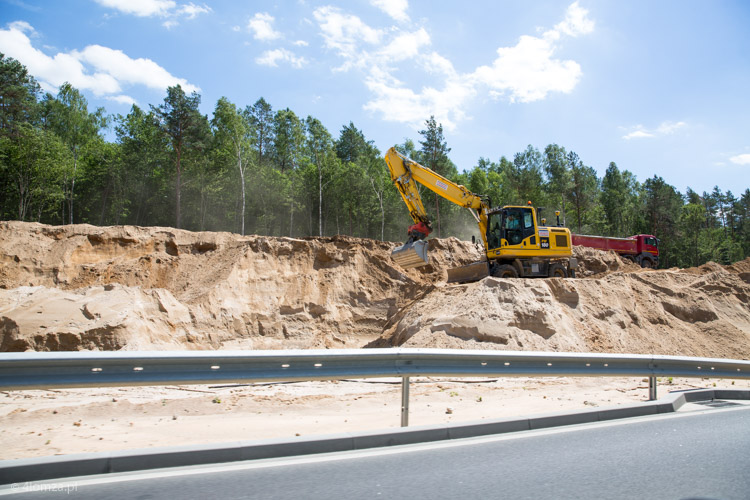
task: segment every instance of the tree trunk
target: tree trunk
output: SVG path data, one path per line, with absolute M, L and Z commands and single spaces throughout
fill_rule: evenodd
M 177 156 L 176 157 L 176 228 L 181 229 L 181 148 L 179 145 L 176 152 Z
M 102 202 L 102 206 L 100 216 L 99 225 L 102 226 L 104 225 L 105 216 L 106 212 L 106 208 L 108 199 L 111 189 L 112 181 L 110 177 L 106 189 L 105 189 Z
M 318 165 L 319 177 L 319 211 L 318 209 L 319 215 L 319 236 L 323 236 L 323 229 L 322 206 L 322 168 Z
M 245 219 L 246 197 L 245 188 L 244 167 L 243 169 L 240 153 L 238 153 L 238 167 L 240 175 L 241 183 L 241 197 L 242 201 L 241 224 L 241 235 L 245 236 Z
M 74 148 L 74 169 L 72 178 L 71 183 L 71 188 L 69 202 L 69 223 L 73 225 L 73 207 L 74 191 L 75 181 L 77 169 L 77 152 Z
M 385 216 L 383 202 L 383 193 L 378 191 L 375 186 L 375 183 L 372 177 L 370 177 L 371 185 L 374 191 L 379 202 L 381 214 L 381 241 L 385 240 L 384 239 L 384 228 Z
M 294 177 L 292 177 L 292 181 L 291 186 L 292 187 L 290 195 L 290 220 L 289 237 L 292 238 L 293 236 L 293 232 L 294 210 Z

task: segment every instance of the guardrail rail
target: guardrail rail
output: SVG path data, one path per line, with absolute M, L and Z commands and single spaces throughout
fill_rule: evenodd
M 0 353 L 0 390 L 21 390 L 86 387 L 191 384 L 241 383 L 285 381 L 336 380 L 354 378 L 400 377 L 402 381 L 401 426 L 408 426 L 410 377 L 488 377 L 539 376 L 647 377 L 649 381 L 649 400 L 657 398 L 657 377 L 684 377 L 750 379 L 750 361 L 742 360 L 650 355 L 424 349 L 394 348 L 389 349 L 235 351 L 183 351 L 51 352 Z

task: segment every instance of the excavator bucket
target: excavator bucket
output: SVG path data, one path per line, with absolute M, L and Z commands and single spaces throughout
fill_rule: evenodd
M 488 276 L 489 276 L 489 266 L 487 261 L 481 261 L 466 265 L 449 269 L 447 272 L 448 274 L 447 283 L 465 283 L 478 281 Z
M 405 269 L 409 269 L 426 265 L 430 262 L 428 260 L 427 249 L 428 243 L 423 240 L 418 240 L 418 241 L 407 243 L 393 250 L 391 254 L 392 259 L 400 266 Z

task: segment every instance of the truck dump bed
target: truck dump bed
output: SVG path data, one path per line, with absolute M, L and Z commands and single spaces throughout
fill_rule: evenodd
M 605 237 L 584 235 L 572 234 L 572 244 L 592 248 L 603 250 L 612 250 L 620 254 L 638 254 L 638 243 L 636 239 L 630 238 L 621 238 Z

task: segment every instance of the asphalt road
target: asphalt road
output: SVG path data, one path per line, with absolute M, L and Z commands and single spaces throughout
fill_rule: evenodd
M 99 478 L 91 482 L 71 480 L 66 491 L 62 481 L 53 483 L 60 491 L 19 486 L 20 498 L 89 498 L 93 499 L 154 498 L 241 498 L 296 499 L 382 498 L 437 499 L 443 498 L 578 499 L 654 498 L 661 499 L 750 499 L 750 406 L 730 407 L 520 433 L 449 442 L 289 459 L 278 459 L 222 466 L 198 467 Z

